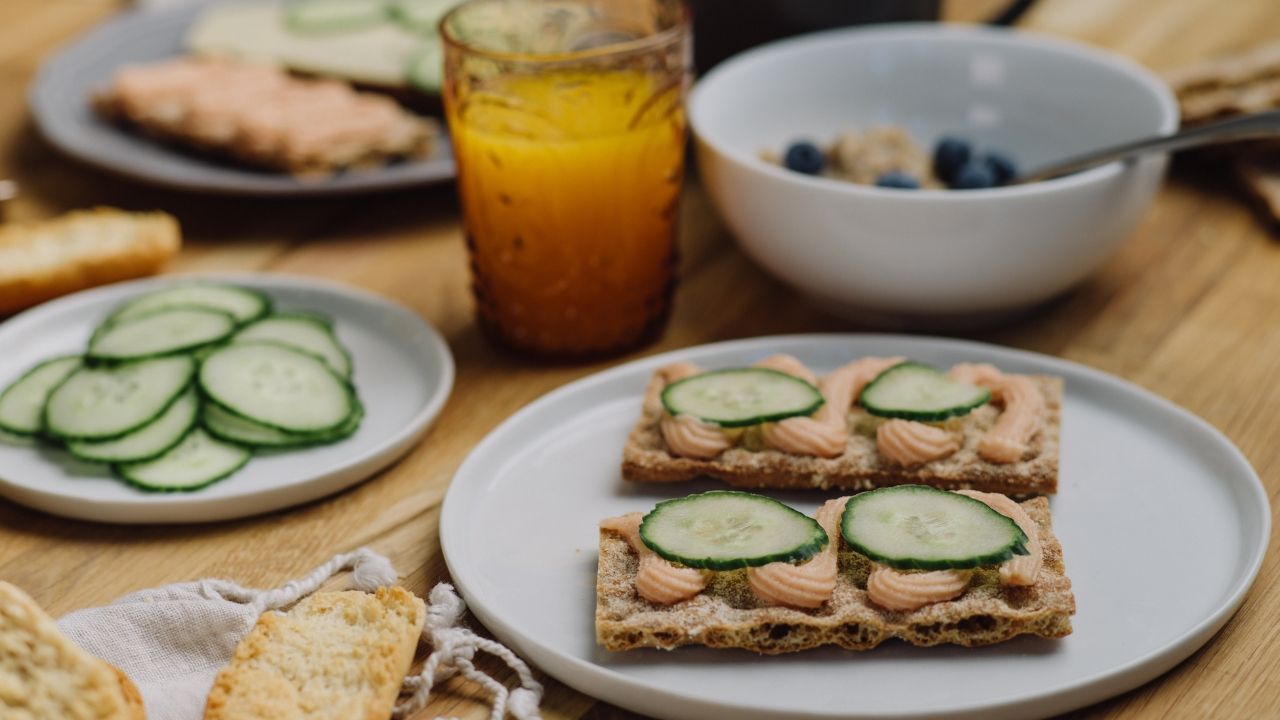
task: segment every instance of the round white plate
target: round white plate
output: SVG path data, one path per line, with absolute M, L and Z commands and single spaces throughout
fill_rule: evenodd
M 128 63 L 152 62 L 183 54 L 183 35 L 206 3 L 195 2 L 159 9 L 126 11 L 94 28 L 44 61 L 31 87 L 28 99 L 34 121 L 49 142 L 74 158 L 129 177 L 182 190 L 253 195 L 309 195 L 358 193 L 409 187 L 451 180 L 455 171 L 447 139 L 442 139 L 441 150 L 428 159 L 395 163 L 373 170 L 341 173 L 323 181 L 300 181 L 287 174 L 255 170 L 192 154 L 121 129 L 95 115 L 89 103 L 92 93 L 108 83 L 117 68 Z
M 1147 391 L 1095 370 L 1045 356 L 969 342 L 893 336 L 815 335 L 762 338 L 701 346 L 633 362 L 568 385 L 523 408 L 481 441 L 459 469 L 445 499 L 440 532 L 448 567 L 472 610 L 491 631 L 544 670 L 580 691 L 633 710 L 663 718 L 1022 718 L 1057 714 L 1130 689 L 1164 672 L 1203 644 L 1235 611 L 1259 569 L 1269 537 L 1269 503 L 1257 476 L 1237 449 L 1210 425 Z M 748 364 L 774 352 L 788 352 L 823 372 L 860 355 L 904 355 L 942 366 L 961 361 L 988 361 L 1010 371 L 1060 374 L 1066 379 L 1059 495 L 1053 499 L 1054 520 L 1078 603 L 1074 634 L 1060 641 L 1024 637 L 988 648 L 918 648 L 895 642 L 861 654 L 831 648 L 766 658 L 742 651 L 696 648 L 608 653 L 595 645 L 593 621 L 598 520 L 651 507 L 656 501 L 719 486 L 709 482 L 656 485 L 623 483 L 619 470 L 623 441 L 639 413 L 642 392 L 654 368 L 679 358 L 710 367 Z M 832 493 L 770 493 L 807 512 Z
M 0 388 L 42 359 L 82 351 L 93 329 L 119 302 L 165 285 L 194 279 L 222 281 L 259 289 L 271 297 L 279 309 L 308 309 L 331 316 L 336 334 L 352 355 L 355 385 L 367 412 L 359 429 L 351 438 L 329 445 L 286 451 L 260 451 L 239 472 L 206 488 L 190 493 L 148 493 L 116 480 L 104 466 L 82 463 L 60 450 L 0 444 L 0 495 L 34 508 L 69 517 L 116 523 L 192 523 L 248 516 L 314 500 L 362 481 L 396 460 L 416 444 L 443 407 L 453 384 L 454 364 L 444 339 L 413 312 L 384 298 L 333 283 L 292 276 L 263 274 L 169 276 L 106 286 L 43 304 L 0 325 Z

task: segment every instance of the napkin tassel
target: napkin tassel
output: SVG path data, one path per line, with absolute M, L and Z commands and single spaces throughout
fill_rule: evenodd
M 419 674 L 405 679 L 404 688 L 412 695 L 396 706 L 395 717 L 403 718 L 425 707 L 435 684 L 458 674 L 486 688 L 492 696 L 491 720 L 502 720 L 508 712 L 517 720 L 540 720 L 539 706 L 543 688 L 534 678 L 528 666 L 510 650 L 496 641 L 481 637 L 459 624 L 466 605 L 449 583 L 439 583 L 430 592 L 422 638 L 434 648 Z M 508 691 L 506 686 L 477 668 L 473 661 L 476 650 L 485 651 L 499 658 L 517 674 L 521 686 Z

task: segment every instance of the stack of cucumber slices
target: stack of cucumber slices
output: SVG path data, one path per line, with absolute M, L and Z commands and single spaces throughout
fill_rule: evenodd
M 407 31 L 423 36 L 420 50 L 414 54 L 404 71 L 409 84 L 419 90 L 430 93 L 440 92 L 443 56 L 437 29 L 440 19 L 463 0 L 301 0 L 286 5 L 286 26 L 291 31 L 307 35 L 329 35 L 353 33 L 388 23 L 395 23 Z
M 0 431 L 60 445 L 80 460 L 110 465 L 121 478 L 145 490 L 186 491 L 200 489 L 239 470 L 258 448 L 289 448 L 336 442 L 356 432 L 364 413 L 351 379 L 352 363 L 326 317 L 308 312 L 272 312 L 270 299 L 255 290 L 226 284 L 192 283 L 170 286 L 139 297 L 115 309 L 93 332 L 84 354 L 59 357 L 40 363 L 0 392 Z
M 815 413 L 825 401 L 818 387 L 797 377 L 768 368 L 749 367 L 715 370 L 701 373 L 670 384 L 662 391 L 661 400 L 672 416 L 686 414 L 725 428 L 745 427 Z M 934 423 L 965 415 L 990 401 L 991 395 L 986 389 L 952 380 L 938 368 L 912 361 L 905 361 L 883 371 L 863 388 L 859 402 L 871 415 Z
M 935 570 L 973 568 L 1001 563 L 1017 555 L 1026 555 L 1028 538 L 1015 522 L 977 499 L 927 486 L 904 485 L 873 490 L 855 496 L 848 501 L 840 523 L 840 534 L 849 548 L 875 561 L 897 569 Z M 804 562 L 826 548 L 830 539 L 817 521 L 771 498 L 743 491 L 712 491 L 658 503 L 644 518 L 639 531 L 644 544 L 664 559 L 689 567 L 723 571 L 775 562 Z

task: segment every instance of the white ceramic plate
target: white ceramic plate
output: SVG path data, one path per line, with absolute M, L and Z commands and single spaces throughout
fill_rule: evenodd
M 1259 569 L 1269 536 L 1269 504 L 1258 477 L 1237 449 L 1211 426 L 1157 396 L 1104 373 L 1045 356 L 969 342 L 891 336 L 820 335 L 762 338 L 697 347 L 629 363 L 559 389 L 518 412 L 483 440 L 459 468 L 444 503 L 440 535 L 448 566 L 471 608 L 489 629 L 551 675 L 592 696 L 661 718 L 1021 718 L 1057 714 L 1130 689 L 1164 672 L 1203 644 L 1235 611 Z M 655 367 L 681 358 L 709 367 L 748 364 L 772 352 L 790 352 L 821 372 L 861 355 L 905 355 L 942 366 L 961 361 L 988 361 L 1010 371 L 1053 373 L 1065 377 L 1060 493 L 1053 501 L 1055 533 L 1061 538 L 1078 605 L 1074 634 L 1061 641 L 1025 638 L 986 648 L 917 648 L 894 642 L 865 653 L 826 649 L 776 657 L 701 648 L 610 653 L 596 648 L 593 622 L 598 519 L 650 507 L 658 500 L 717 487 L 712 482 L 643 485 L 623 483 L 618 469 L 623 441 L 639 411 L 643 388 Z M 812 511 L 826 494 L 774 493 L 797 508 Z
M 300 181 L 284 173 L 260 171 L 191 154 L 126 131 L 96 116 L 89 103 L 92 92 L 108 83 L 116 69 L 127 63 L 151 62 L 183 54 L 183 35 L 206 3 L 182 3 L 170 8 L 128 10 L 94 28 L 45 61 L 30 89 L 29 103 L 34 121 L 49 142 L 74 158 L 129 177 L 182 190 L 253 195 L 307 195 L 359 193 L 409 187 L 452 180 L 455 171 L 447 139 L 441 143 L 442 150 L 428 159 L 396 163 L 373 170 L 341 173 L 323 181 Z
M 189 493 L 147 493 L 115 479 L 103 466 L 81 463 L 61 451 L 0 443 L 0 495 L 37 509 L 74 518 L 120 523 L 192 523 L 248 516 L 310 501 L 362 481 L 396 460 L 416 444 L 443 407 L 453 384 L 454 364 L 444 339 L 418 316 L 402 306 L 369 293 L 314 279 L 271 274 L 229 274 L 225 275 L 171 276 L 106 286 L 47 303 L 0 324 L 0 388 L 40 360 L 82 350 L 92 330 L 113 307 L 127 299 L 169 283 L 193 279 L 224 281 L 258 289 L 269 295 L 280 309 L 309 309 L 332 317 L 336 334 L 352 355 L 355 384 L 367 413 L 355 435 L 331 445 L 287 451 L 259 452 L 237 473 L 202 490 Z

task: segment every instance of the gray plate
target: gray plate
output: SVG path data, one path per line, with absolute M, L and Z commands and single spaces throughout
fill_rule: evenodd
M 93 29 L 44 62 L 29 92 L 29 102 L 35 122 L 50 143 L 75 158 L 119 174 L 160 185 L 187 190 L 235 194 L 270 195 L 308 195 L 354 193 L 393 189 L 446 181 L 454 177 L 453 159 L 447 143 L 431 159 L 392 164 L 380 169 L 342 173 L 323 181 L 300 181 L 288 175 L 242 168 L 182 151 L 130 133 L 98 118 L 88 103 L 92 92 L 108 83 L 116 68 L 127 63 L 154 61 L 183 54 L 183 35 L 203 5 L 167 9 L 125 12 Z

